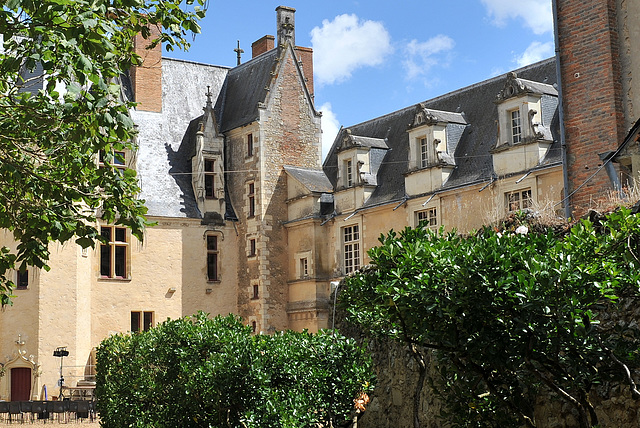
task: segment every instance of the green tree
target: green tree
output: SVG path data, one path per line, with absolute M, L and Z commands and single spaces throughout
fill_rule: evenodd
M 622 208 L 600 223 L 583 221 L 575 225 L 566 236 L 558 236 L 550 230 L 542 233 L 530 233 L 525 226 L 507 233 L 487 228 L 466 238 L 454 233 L 434 233 L 420 227 L 380 237 L 380 246 L 370 250 L 371 265 L 345 279 L 340 301 L 347 311 L 349 320 L 376 334 L 392 338 L 407 344 L 420 364 L 420 388 L 427 371 L 424 350 L 430 350 L 437 357 L 439 373 L 435 376 L 436 390 L 449 408 L 444 416 L 455 426 L 476 427 L 535 427 L 534 404 L 540 390 L 550 392 L 571 405 L 581 427 L 598 426 L 598 417 L 589 395 L 595 386 L 607 382 L 628 384 L 635 398 L 640 397 L 633 379 L 638 376 L 640 336 L 636 322 L 621 311 L 621 301 L 636 307 L 640 282 L 640 217 Z M 414 408 L 415 426 L 419 426 L 417 407 Z
M 288 331 L 269 335 L 252 335 L 249 327 L 242 325 L 240 318 L 232 315 L 210 319 L 203 312 L 194 316 L 165 322 L 147 332 L 131 335 L 115 335 L 103 341 L 97 351 L 97 402 L 102 425 L 106 427 L 210 427 L 305 428 L 321 423 L 325 426 L 348 426 L 355 408 L 354 400 L 371 390 L 371 361 L 365 351 L 352 340 L 328 331 L 315 334 Z
M 198 19 L 204 17 L 203 0 L 186 0 L 187 9 L 181 0 L 3 0 L 0 12 L 0 32 L 2 44 L 0 48 L 0 227 L 11 232 L 18 243 L 17 252 L 5 247 L 0 250 L 0 305 L 9 304 L 13 284 L 6 272 L 16 266 L 23 270 L 28 266 L 48 269 L 49 246 L 53 241 L 62 243 L 74 238 L 83 247 L 93 246 L 100 237 L 96 224 L 96 213 L 105 221 L 127 225 L 140 240 L 146 223 L 144 201 L 135 198 L 139 190 L 135 172 L 131 170 L 121 172 L 116 168 L 98 168 L 98 154 L 103 152 L 106 166 L 114 165 L 114 154 L 126 150 L 135 150 L 134 125 L 127 112 L 132 105 L 122 101 L 119 77 L 132 66 L 140 64 L 141 58 L 133 52 L 133 37 L 140 32 L 152 46 L 162 42 L 167 49 L 188 48 L 186 33 L 199 33 Z M 37 81 L 44 82 L 44 90 L 25 90 Z M 160 37 L 151 37 L 150 27 L 162 28 Z

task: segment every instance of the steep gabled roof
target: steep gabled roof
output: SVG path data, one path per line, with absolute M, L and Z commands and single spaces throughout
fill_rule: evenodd
M 496 143 L 498 131 L 497 127 L 498 111 L 494 100 L 504 87 L 505 74 L 444 95 L 347 128 L 354 135 L 372 138 L 385 139 L 389 148 L 378 171 L 378 186 L 365 205 L 369 206 L 401 199 L 405 196 L 404 175 L 408 170 L 409 146 L 409 136 L 407 130 L 413 121 L 417 108 L 424 108 L 433 111 L 460 113 L 469 124 L 464 129 L 454 153 L 456 167 L 443 189 L 456 187 L 490 180 L 493 172 L 493 162 L 490 150 Z M 544 83 L 544 89 L 548 90 L 556 81 L 555 60 L 551 58 L 517 70 L 517 74 L 527 81 Z M 343 139 L 347 129 L 343 129 L 337 137 L 323 165 L 324 171 L 334 187 L 337 187 L 338 164 L 337 160 L 338 146 Z M 551 121 L 551 129 L 554 142 L 542 165 L 549 165 L 561 162 L 557 113 Z
M 221 133 L 250 123 L 258 119 L 259 115 L 258 108 L 259 104 L 265 102 L 273 73 L 277 67 L 279 49 L 272 49 L 232 69 L 228 73 L 220 95 L 216 103 L 215 109 L 217 113 Z

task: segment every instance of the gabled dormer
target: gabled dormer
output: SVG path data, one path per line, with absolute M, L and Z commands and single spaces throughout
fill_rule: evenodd
M 377 171 L 384 156 L 389 148 L 385 140 L 378 138 L 374 138 L 352 135 L 348 129 L 343 133 L 341 142 L 337 149 L 339 166 L 338 173 L 338 189 L 359 186 L 377 186 Z
M 336 191 L 348 192 L 339 197 L 336 204 L 340 210 L 347 211 L 358 208 L 363 205 L 377 186 L 377 176 L 378 170 L 389 148 L 385 139 L 352 135 L 351 131 L 348 129 L 343 131 L 339 137 L 341 141 L 336 148 L 338 163 L 338 169 Z
M 551 122 L 557 108 L 557 91 L 552 85 L 518 78 L 514 72 L 508 74 L 503 88 L 497 96 L 495 101 L 498 112 L 498 139 L 492 151 L 495 172 L 499 176 L 527 170 L 535 167 L 544 159 L 553 141 L 551 130 Z
M 223 136 L 218 134 L 218 128 L 212 103 L 210 90 L 208 91 L 206 104 L 203 115 L 198 123 L 195 138 L 195 148 L 192 160 L 192 184 L 198 207 L 204 219 L 217 219 L 221 222 L 224 216 L 225 210 L 224 159 L 224 141 Z
M 426 193 L 433 191 L 444 184 L 456 166 L 454 154 L 464 130 L 468 123 L 462 113 L 450 112 L 430 109 L 421 103 L 416 106 L 412 121 L 407 130 L 409 134 L 409 149 L 408 170 L 405 176 L 405 185 L 408 195 L 414 195 Z

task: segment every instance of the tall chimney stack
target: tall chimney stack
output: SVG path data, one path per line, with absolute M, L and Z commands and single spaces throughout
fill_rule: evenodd
M 134 52 L 140 56 L 143 62 L 140 66 L 132 67 L 130 73 L 134 101 L 138 103 L 137 110 L 156 112 L 162 112 L 162 46 L 160 42 L 152 49 L 146 49 L 150 42 L 160 35 L 161 29 L 156 26 L 150 26 L 151 33 L 148 39 L 144 39 L 141 34 L 137 34 L 134 40 Z
M 288 39 L 295 48 L 295 9 L 290 7 L 280 6 L 276 8 L 277 16 L 277 40 L 278 46 L 283 46 Z

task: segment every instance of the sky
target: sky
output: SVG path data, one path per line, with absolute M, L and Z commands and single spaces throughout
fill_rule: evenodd
M 323 144 L 323 160 L 341 126 L 347 127 L 372 119 L 499 75 L 554 55 L 551 0 L 289 0 L 208 0 L 207 16 L 201 22 L 202 32 L 193 38 L 188 52 L 175 51 L 164 54 L 168 57 L 231 67 L 236 65 L 236 49 L 238 41 L 243 52 L 242 63 L 251 59 L 251 43 L 266 35 L 276 35 L 276 7 L 281 5 L 295 8 L 296 45 L 313 48 L 314 60 L 315 106 L 322 112 Z

